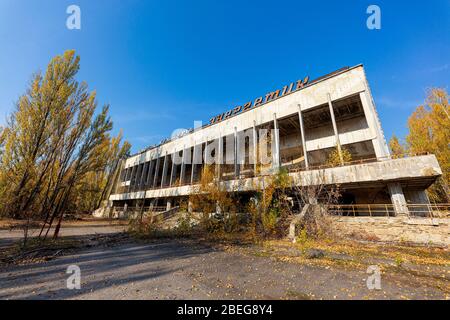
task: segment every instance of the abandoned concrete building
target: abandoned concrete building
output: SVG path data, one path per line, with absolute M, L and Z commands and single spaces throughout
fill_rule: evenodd
M 259 176 L 268 176 L 283 167 L 288 172 L 297 187 L 321 184 L 328 186 L 339 186 L 341 193 L 339 204 L 351 209 L 354 215 L 402 215 L 417 211 L 417 206 L 428 208 L 429 200 L 425 191 L 442 173 L 436 157 L 429 154 L 391 157 L 362 64 L 352 67 L 347 67 L 311 81 L 307 77 L 212 118 L 208 124 L 180 135 L 125 159 L 116 175 L 116 182 L 109 199 L 114 211 L 121 212 L 134 207 L 169 210 L 188 202 L 189 195 L 196 191 L 203 165 L 215 164 L 217 178 L 231 192 L 239 196 L 239 201 L 243 208 L 254 193 Z M 261 169 L 256 168 L 263 158 L 259 151 L 262 144 L 266 147 L 266 153 L 269 160 Z M 328 161 L 331 152 L 339 152 L 339 164 L 331 165 Z M 342 155 L 344 149 L 351 154 L 351 161 L 345 161 Z

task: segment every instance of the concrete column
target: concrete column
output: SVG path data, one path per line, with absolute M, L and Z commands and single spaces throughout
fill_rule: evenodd
M 169 182 L 169 186 L 173 186 L 171 185 L 175 182 L 174 180 L 176 176 L 177 168 L 175 164 L 174 157 L 175 159 L 175 151 L 174 154 L 172 156 L 172 163 L 170 177 Z
M 203 160 L 204 166 L 202 167 L 204 167 L 209 164 L 206 163 L 206 162 L 208 151 L 208 141 L 206 138 L 205 143 L 205 148 L 203 154 Z
M 155 173 L 153 179 L 153 183 L 152 187 L 154 188 L 158 187 L 156 186 L 159 172 L 160 160 L 160 155 L 158 152 L 155 166 Z
M 257 139 L 256 122 L 254 119 L 253 124 L 253 129 L 252 127 L 253 133 L 253 149 L 254 165 L 253 163 L 254 171 L 254 176 L 258 175 L 257 174 L 258 157 L 257 152 L 258 154 L 257 147 L 258 142 Z
M 167 201 L 166 207 L 166 211 L 170 210 L 172 206 L 172 201 L 173 200 L 169 199 Z
M 343 165 L 344 163 L 339 136 L 339 135 L 336 122 L 333 108 L 330 94 L 328 92 L 327 94 L 328 102 L 331 118 L 333 126 L 334 133 L 335 135 L 336 143 L 340 159 L 341 164 Z
M 219 134 L 219 138 L 218 145 L 216 159 L 217 161 L 216 166 L 217 174 L 217 178 L 220 182 L 221 178 L 221 166 L 223 162 L 223 141 L 222 136 L 223 135 Z
M 205 169 L 208 164 L 207 164 L 206 160 L 208 149 L 208 141 L 206 138 L 205 143 L 205 147 L 203 153 L 202 165 L 201 169 L 202 167 L 200 178 L 200 180 L 203 175 Z
M 309 167 L 308 157 L 307 153 L 306 142 L 304 127 L 303 119 L 302 114 L 301 106 L 302 105 L 298 104 L 298 110 L 299 108 L 298 114 L 299 118 L 300 130 L 302 144 L 304 156 L 305 164 L 305 168 L 308 169 Z
M 109 194 L 114 193 L 122 193 L 120 192 L 119 192 L 119 188 L 121 185 L 121 183 L 126 181 L 126 175 L 127 173 L 125 169 L 124 168 L 124 161 L 122 158 L 119 162 L 117 167 L 119 171 L 119 179 L 114 184 L 113 189 L 114 191 L 111 190 Z M 123 174 L 123 178 L 121 178 L 122 176 Z M 109 196 L 108 197 L 109 199 Z
M 133 182 L 136 172 L 137 166 L 133 166 L 131 170 L 130 183 L 128 187 L 128 192 L 131 192 L 133 188 Z
M 120 160 L 121 166 L 122 164 L 122 169 L 121 174 L 123 175 L 123 179 L 122 177 L 121 182 L 125 182 L 129 180 L 128 178 L 129 174 L 129 169 L 124 167 L 123 162 L 125 160 Z
M 146 186 L 151 187 L 153 186 L 153 180 L 155 164 L 155 159 L 151 159 L 150 162 L 150 164 L 146 180 Z
M 279 168 L 280 166 L 280 151 L 279 134 L 277 118 L 275 113 L 273 114 L 274 124 L 274 139 L 271 141 L 274 141 L 274 145 L 272 147 L 273 164 L 272 165 L 273 168 Z
M 189 200 L 188 203 L 188 213 L 192 213 L 193 211 L 193 202 Z
M 149 164 L 149 162 L 146 162 L 143 164 L 141 176 L 139 181 L 140 181 L 138 185 L 139 189 L 139 190 L 143 190 L 144 189 L 145 177 L 146 168 L 148 168 Z
M 168 167 L 168 157 L 167 150 L 164 158 L 163 170 L 161 180 L 161 187 L 162 189 L 165 183 Z
M 388 184 L 388 188 L 393 206 L 394 207 L 395 215 L 408 215 L 409 213 L 407 206 L 407 203 L 401 186 L 400 183 L 390 183 L 392 184 Z
M 194 181 L 194 177 L 196 166 L 196 156 L 195 151 L 196 151 L 195 147 L 196 149 L 196 144 L 194 143 L 193 149 L 192 162 L 191 179 L 190 183 L 192 186 Z
M 139 188 L 140 183 L 143 169 L 143 165 L 139 164 L 137 167 L 136 176 L 134 186 L 134 191 L 138 190 Z
M 182 161 L 181 165 L 180 180 L 180 185 L 182 185 L 184 181 L 185 171 L 185 160 L 186 152 L 185 145 L 183 146 Z
M 238 149 L 237 144 L 237 127 L 235 127 L 234 130 L 234 157 L 235 175 L 235 179 L 238 179 L 240 174 L 240 166 L 238 162 L 238 158 L 237 153 Z

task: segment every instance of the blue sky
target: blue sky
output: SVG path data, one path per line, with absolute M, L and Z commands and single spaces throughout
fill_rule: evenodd
M 78 79 L 87 81 L 91 89 L 97 89 L 99 104 L 111 104 L 111 115 L 115 125 L 115 131 L 122 127 L 125 136 L 133 145 L 133 151 L 158 142 L 177 128 L 192 128 L 194 120 L 208 121 L 211 116 L 264 94 L 269 91 L 308 75 L 315 78 L 345 66 L 364 64 L 387 139 L 395 132 L 399 136 L 406 134 L 406 120 L 415 107 L 423 102 L 427 89 L 435 86 L 448 88 L 450 83 L 450 0 L 414 1 L 366 1 L 362 0 L 330 1 L 204 1 L 70 0 L 42 0 L 38 1 L 0 0 L 0 124 L 5 122 L 6 115 L 12 110 L 14 101 L 23 93 L 32 73 L 38 70 L 44 70 L 51 57 L 73 48 L 81 57 L 81 68 Z M 368 30 L 366 26 L 366 9 L 372 3 L 381 7 L 382 30 Z M 81 30 L 68 30 L 65 25 L 67 17 L 66 8 L 73 3 L 81 7 Z

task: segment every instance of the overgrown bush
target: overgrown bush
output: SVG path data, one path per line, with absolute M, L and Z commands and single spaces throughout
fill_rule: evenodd
M 334 236 L 334 231 L 332 218 L 329 214 L 326 207 L 322 205 L 311 205 L 310 210 L 307 211 L 305 215 L 301 220 L 299 226 L 302 231 L 308 238 L 318 239 L 323 238 L 329 238 Z
M 249 231 L 254 238 L 261 238 L 273 236 L 278 237 L 283 236 L 287 229 L 287 218 L 292 213 L 287 195 L 287 191 L 291 186 L 292 181 L 287 171 L 282 169 L 274 175 L 269 177 L 263 177 L 254 188 L 258 190 L 254 198 L 250 202 L 247 207 L 250 217 L 248 228 Z

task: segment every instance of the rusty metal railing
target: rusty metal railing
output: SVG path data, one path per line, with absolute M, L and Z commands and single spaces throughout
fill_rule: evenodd
M 326 206 L 330 214 L 341 216 L 354 216 L 352 217 L 360 216 L 379 217 L 383 216 L 387 217 L 396 215 L 395 205 L 391 204 L 347 204 L 343 205 L 330 205 Z M 399 207 L 408 210 L 403 210 L 405 214 L 411 217 L 443 218 L 450 217 L 450 204 L 408 204 Z

